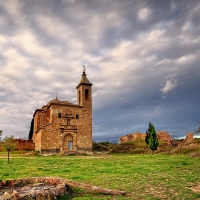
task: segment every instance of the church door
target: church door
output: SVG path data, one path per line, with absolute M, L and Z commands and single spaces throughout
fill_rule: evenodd
M 73 148 L 73 141 L 68 141 L 68 150 L 72 150 Z
M 64 137 L 63 145 L 63 149 L 66 150 L 73 150 L 73 137 L 69 134 Z

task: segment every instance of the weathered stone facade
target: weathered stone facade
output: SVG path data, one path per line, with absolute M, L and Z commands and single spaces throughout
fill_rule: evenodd
M 37 109 L 33 115 L 34 119 L 34 125 L 33 140 L 35 144 L 35 150 L 39 150 L 42 154 L 47 153 L 55 153 L 75 151 L 92 151 L 92 85 L 87 78 L 84 70 L 82 75 L 82 79 L 76 88 L 77 90 L 77 104 L 71 103 L 67 101 L 62 101 L 57 98 L 50 101 L 40 109 Z

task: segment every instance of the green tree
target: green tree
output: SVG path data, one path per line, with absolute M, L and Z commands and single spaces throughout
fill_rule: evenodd
M 151 150 L 151 157 L 153 156 L 153 152 L 155 149 L 156 151 L 159 143 L 158 142 L 157 133 L 156 133 L 154 125 L 153 124 L 152 129 L 150 133 L 149 144 L 150 145 L 148 145 Z
M 29 140 L 32 139 L 33 133 L 34 122 L 34 118 L 32 118 L 30 129 L 28 138 Z
M 148 130 L 146 132 L 145 141 L 148 146 L 149 144 L 150 134 L 152 130 L 153 124 L 150 122 L 149 121 Z
M 9 164 L 10 162 L 10 151 L 15 150 L 17 146 L 17 143 L 15 139 L 14 140 L 14 136 L 6 137 L 8 136 L 6 136 L 2 145 L 3 149 L 7 151 L 8 161 Z

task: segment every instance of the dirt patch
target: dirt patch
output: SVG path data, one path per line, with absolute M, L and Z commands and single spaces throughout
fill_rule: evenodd
M 190 188 L 193 192 L 200 193 L 200 182 L 198 182 L 197 185 L 190 187 Z

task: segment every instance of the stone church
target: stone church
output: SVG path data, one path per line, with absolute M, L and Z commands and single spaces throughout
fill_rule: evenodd
M 40 109 L 36 109 L 33 116 L 34 117 L 33 140 L 35 144 L 35 150 L 39 150 L 41 154 L 49 153 L 51 154 L 67 152 L 79 152 L 92 151 L 92 83 L 86 78 L 85 68 L 84 68 L 81 80 L 76 88 L 77 92 L 77 102 L 76 104 L 66 101 L 62 101 L 57 98 L 50 101 Z

